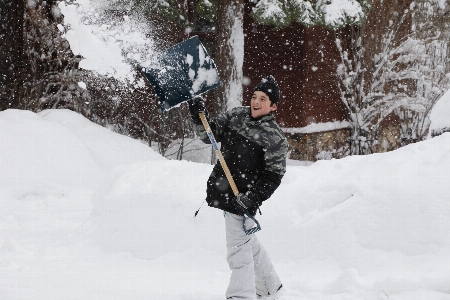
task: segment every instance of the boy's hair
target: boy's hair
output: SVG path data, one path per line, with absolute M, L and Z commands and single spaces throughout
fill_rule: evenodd
M 272 75 L 270 75 L 265 78 L 263 78 L 261 82 L 254 88 L 254 91 L 261 91 L 267 94 L 269 98 L 271 103 L 270 102 L 271 107 L 274 103 L 278 104 L 280 97 L 280 91 L 277 83 Z

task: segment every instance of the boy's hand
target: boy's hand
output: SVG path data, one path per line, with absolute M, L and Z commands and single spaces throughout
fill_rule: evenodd
M 242 193 L 237 196 L 236 196 L 232 199 L 232 203 L 237 211 L 240 215 L 244 215 L 244 212 L 254 205 L 251 199 L 246 195 L 248 194 L 242 194 Z
M 199 112 L 203 112 L 208 121 L 208 114 L 204 101 L 202 97 L 196 97 L 194 98 L 189 100 L 188 103 L 189 109 L 193 122 L 197 125 L 202 125 L 202 122 L 199 116 Z

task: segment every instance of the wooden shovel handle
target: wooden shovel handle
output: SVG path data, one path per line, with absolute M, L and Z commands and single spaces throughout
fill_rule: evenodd
M 221 152 L 218 148 L 213 134 L 209 125 L 203 112 L 199 112 L 199 115 L 207 134 L 211 142 L 217 156 L 223 169 L 229 183 L 235 196 L 239 195 L 239 192 L 237 187 L 232 176 Z

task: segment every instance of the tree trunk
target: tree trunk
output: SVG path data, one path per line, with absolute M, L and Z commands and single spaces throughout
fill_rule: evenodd
M 243 18 L 243 11 L 244 9 L 243 0 L 234 1 L 230 0 L 218 0 L 217 31 L 215 62 L 218 68 L 221 80 L 221 84 L 215 93 L 216 100 L 214 109 L 216 113 L 220 113 L 237 106 L 241 105 L 242 101 L 242 71 L 244 51 Z
M 22 84 L 24 75 L 22 71 L 24 55 L 24 46 L 23 29 L 25 6 L 24 0 L 17 0 L 13 1 L 1 1 L 0 6 L 0 19 L 2 22 L 0 25 L 0 111 L 11 107 L 15 107 L 19 101 Z

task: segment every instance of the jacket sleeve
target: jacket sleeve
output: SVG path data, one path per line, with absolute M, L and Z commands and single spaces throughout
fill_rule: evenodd
M 259 206 L 272 195 L 279 186 L 286 170 L 286 159 L 288 148 L 288 144 L 285 137 L 278 142 L 270 146 L 266 151 L 264 157 L 265 166 L 262 175 L 247 193 L 247 195 L 255 205 Z
M 209 123 L 211 130 L 212 131 L 217 142 L 221 142 L 222 139 L 225 131 L 229 123 L 229 121 L 231 117 L 231 111 L 228 111 L 214 118 L 209 119 Z M 211 143 L 205 129 L 203 125 L 199 125 L 195 124 L 194 128 L 197 134 L 202 141 L 207 144 L 211 144 Z

